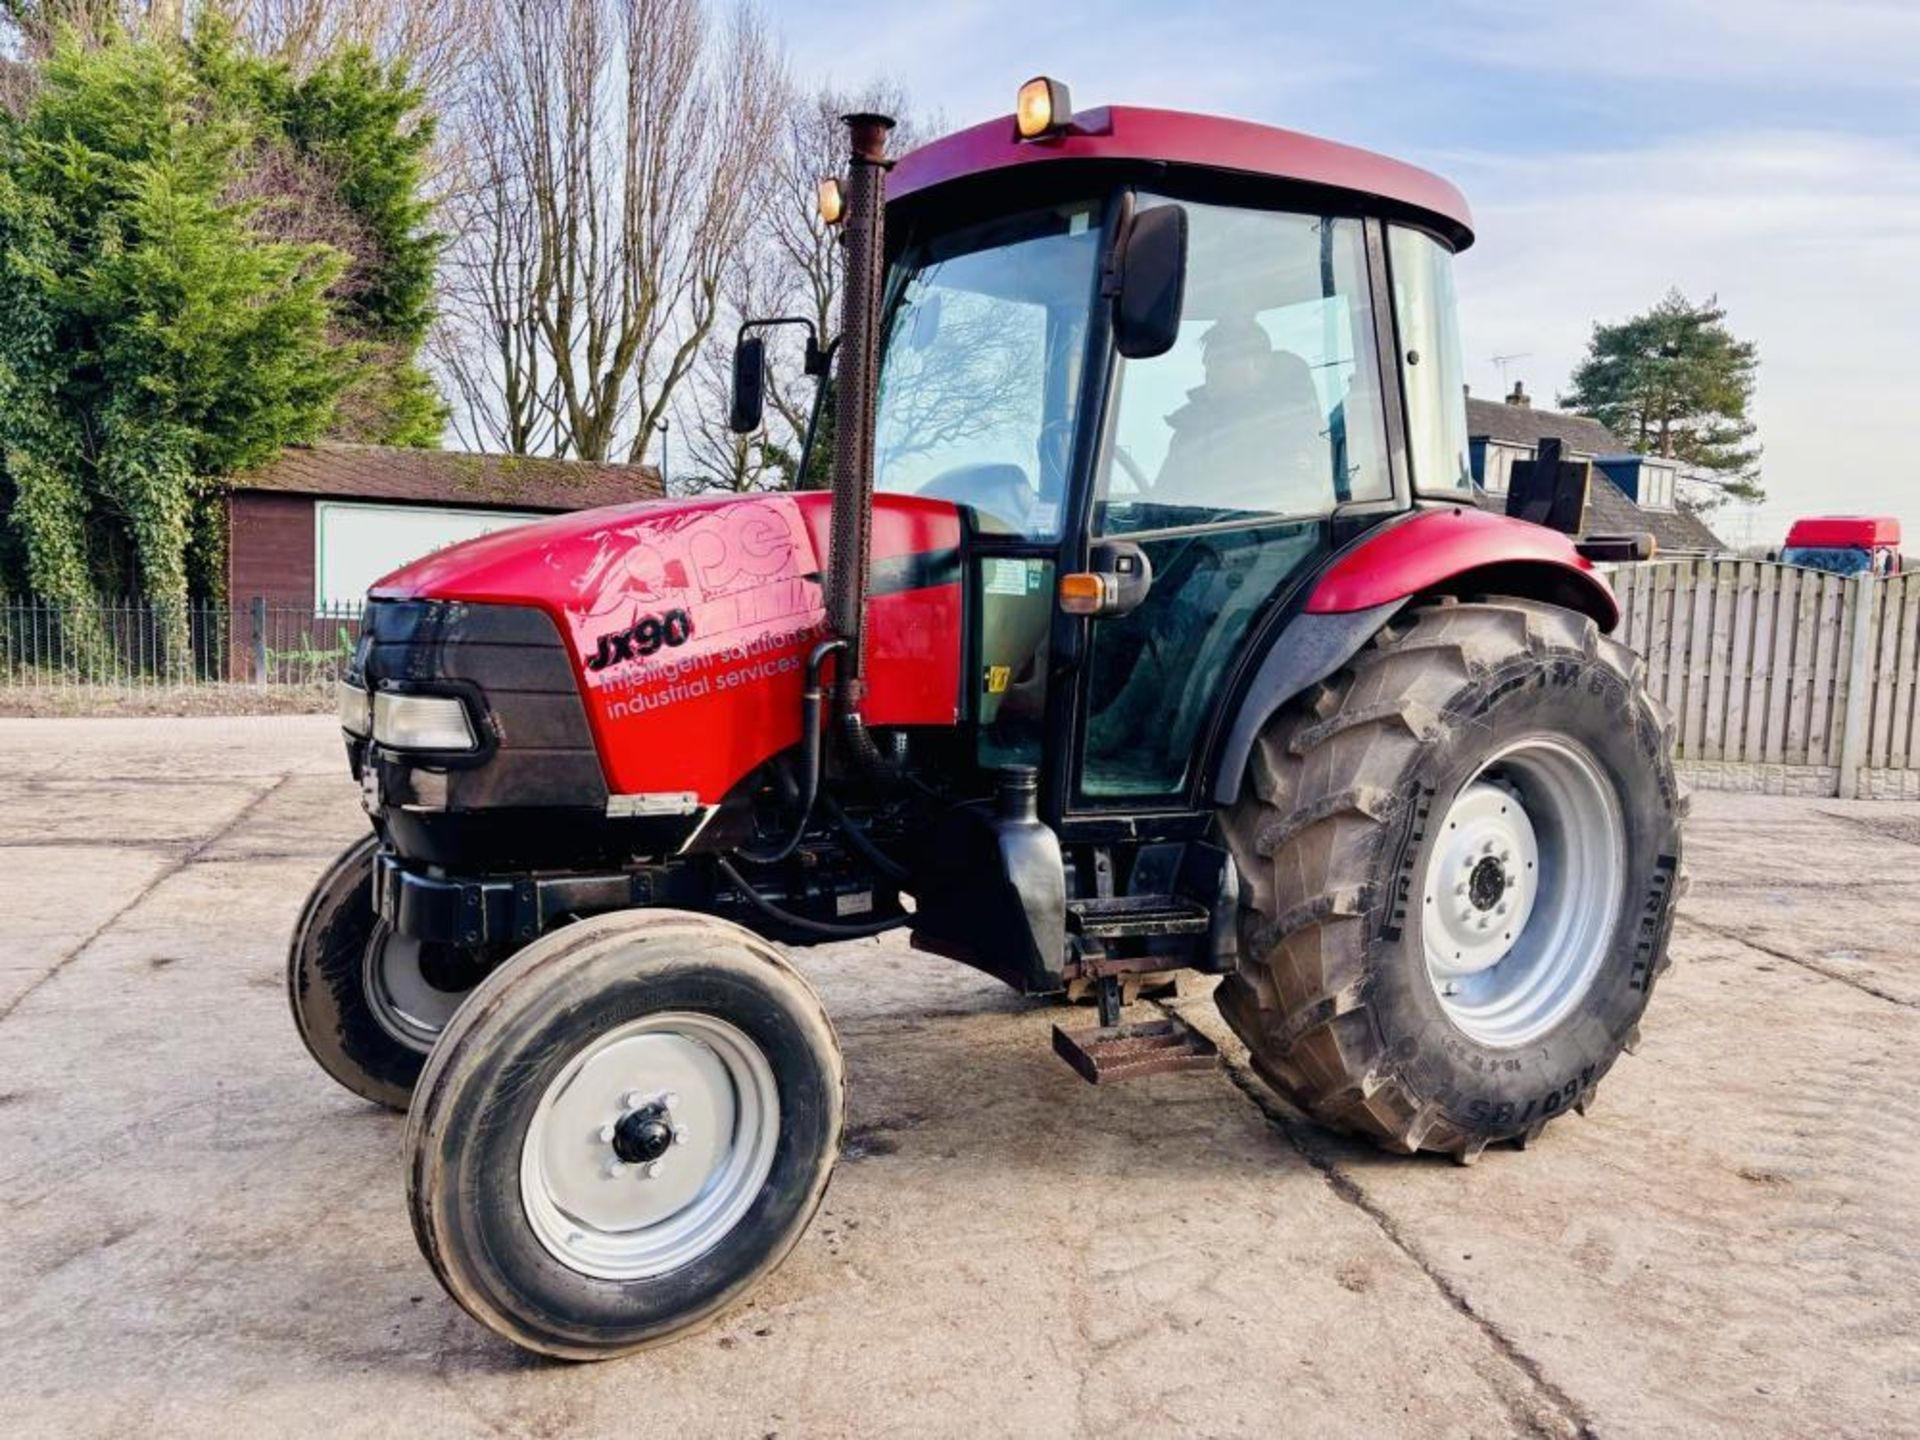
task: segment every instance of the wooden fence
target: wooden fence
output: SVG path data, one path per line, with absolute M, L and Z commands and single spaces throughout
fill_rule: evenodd
M 1679 728 L 1679 756 L 1696 778 L 1712 786 L 1804 793 L 1920 798 L 1920 573 L 1895 578 L 1841 577 L 1803 568 L 1749 560 L 1705 559 L 1622 567 L 1609 575 L 1624 608 L 1618 635 L 1647 660 L 1649 688 L 1673 713 Z

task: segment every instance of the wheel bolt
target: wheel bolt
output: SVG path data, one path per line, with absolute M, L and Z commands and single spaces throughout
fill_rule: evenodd
M 666 1108 L 670 1109 L 678 1105 L 680 1097 L 674 1092 L 668 1092 L 661 1098 L 661 1102 Z
M 598 1140 L 603 1143 L 609 1143 L 613 1140 L 615 1133 L 615 1128 L 612 1123 L 602 1125 L 597 1133 Z
M 635 1090 L 627 1093 L 624 1097 L 622 1103 L 623 1108 L 629 1110 L 641 1108 L 652 1098 L 644 1092 Z
M 617 1178 L 624 1173 L 627 1168 L 625 1164 L 616 1158 L 603 1165 L 603 1177 L 610 1179 Z
M 684 1127 L 676 1126 L 673 1131 L 673 1139 L 675 1144 L 680 1144 L 685 1143 L 688 1137 L 688 1133 Z
M 653 1178 L 659 1175 L 661 1168 L 660 1162 L 655 1161 L 645 1167 L 645 1175 L 649 1178 Z

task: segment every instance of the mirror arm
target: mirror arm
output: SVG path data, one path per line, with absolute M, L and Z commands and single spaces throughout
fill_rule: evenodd
M 824 378 L 828 374 L 832 356 L 838 344 L 837 337 L 823 346 L 820 341 L 818 330 L 813 319 L 797 316 L 753 318 L 741 322 L 736 335 L 736 344 L 745 339 L 751 330 L 790 326 L 802 327 L 807 333 L 803 365 L 804 373 L 817 378 Z

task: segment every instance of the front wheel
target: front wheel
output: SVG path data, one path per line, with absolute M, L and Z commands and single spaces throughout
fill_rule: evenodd
M 310 894 L 295 929 L 288 956 L 288 994 L 296 1026 L 311 1055 L 332 1078 L 357 1095 L 398 1111 L 405 1111 L 429 1051 L 490 960 L 486 953 L 421 942 L 394 934 L 376 914 L 373 902 L 373 869 L 379 840 L 370 834 L 348 848 L 323 875 Z
M 1251 761 L 1245 795 L 1221 820 L 1242 879 L 1241 963 L 1219 988 L 1218 1005 L 1266 1080 L 1319 1118 L 1402 1151 L 1439 1150 L 1469 1160 L 1492 1140 L 1533 1137 L 1551 1117 L 1584 1102 L 1624 1048 L 1630 1046 L 1665 957 L 1680 885 L 1683 800 L 1672 771 L 1670 723 L 1640 683 L 1638 660 L 1583 616 L 1546 604 L 1500 600 L 1424 607 L 1398 622 L 1348 667 L 1269 725 Z
M 450 1023 L 422 1075 L 409 1125 L 409 1207 L 422 1252 L 450 1296 L 479 1321 L 523 1348 L 571 1359 L 605 1359 L 675 1337 L 714 1316 L 779 1264 L 796 1243 L 824 1195 L 838 1151 L 844 1112 L 843 1067 L 835 1033 L 817 997 L 771 945 L 738 926 L 696 914 L 646 909 L 599 916 L 537 940 L 483 982 Z

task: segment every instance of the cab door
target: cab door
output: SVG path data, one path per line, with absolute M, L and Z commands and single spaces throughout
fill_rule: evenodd
M 1181 330 L 1174 348 L 1156 359 L 1115 362 L 1104 440 L 1096 467 L 1089 528 L 1095 554 L 1151 567 L 1146 599 L 1127 615 L 1093 620 L 1078 681 L 1069 811 L 1178 809 L 1190 803 L 1201 748 L 1235 660 L 1255 623 L 1329 552 L 1335 513 L 1395 504 L 1365 221 L 1357 219 L 1189 203 L 1189 265 Z

